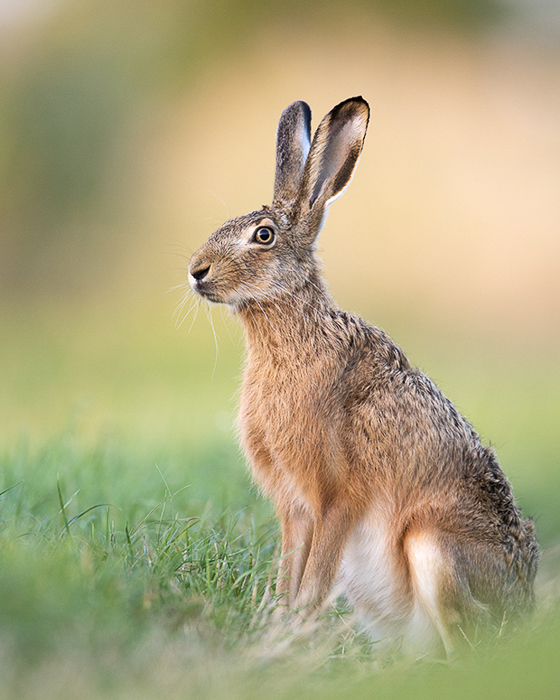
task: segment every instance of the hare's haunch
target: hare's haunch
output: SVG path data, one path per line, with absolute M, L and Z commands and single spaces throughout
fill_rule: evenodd
M 227 304 L 245 327 L 248 360 L 243 380 L 239 422 L 242 444 L 251 463 L 255 480 L 273 501 L 282 525 L 282 562 L 277 588 L 280 604 L 288 608 L 319 609 L 338 577 L 357 613 L 375 639 L 401 637 L 410 644 L 422 648 L 443 644 L 448 652 L 473 625 L 494 625 L 531 608 L 538 553 L 532 520 L 523 518 L 514 500 L 512 490 L 491 449 L 484 447 L 473 428 L 429 379 L 410 365 L 404 354 L 383 331 L 337 307 L 322 279 L 314 245 L 331 203 L 346 189 L 359 159 L 369 119 L 369 106 L 360 96 L 342 102 L 324 117 L 311 140 L 311 111 L 305 102 L 295 102 L 282 113 L 278 128 L 273 205 L 226 222 L 193 256 L 188 270 L 191 289 L 209 301 Z

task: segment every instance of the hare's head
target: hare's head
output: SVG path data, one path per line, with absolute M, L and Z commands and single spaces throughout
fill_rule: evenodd
M 234 310 L 255 299 L 275 298 L 302 289 L 316 270 L 314 243 L 323 224 L 330 204 L 340 196 L 350 182 L 361 152 L 369 118 L 369 106 L 360 96 L 339 103 L 322 120 L 311 142 L 311 111 L 305 102 L 294 102 L 281 115 L 277 135 L 276 170 L 272 205 L 228 221 L 210 236 L 207 242 L 193 255 L 189 267 L 189 281 L 193 290 L 210 301 L 229 304 Z

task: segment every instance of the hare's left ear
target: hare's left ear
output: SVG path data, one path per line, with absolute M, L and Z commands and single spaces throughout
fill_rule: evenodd
M 337 105 L 324 117 L 315 133 L 301 179 L 296 202 L 296 210 L 299 218 L 307 219 L 310 233 L 313 237 L 317 235 L 329 205 L 344 192 L 352 177 L 363 146 L 369 119 L 369 106 L 362 97 L 355 97 L 344 101 Z
M 305 102 L 297 101 L 288 106 L 282 114 L 279 123 L 277 133 L 276 158 L 276 166 L 273 203 L 290 203 L 294 201 L 297 193 L 305 163 L 309 152 L 311 139 L 311 110 Z

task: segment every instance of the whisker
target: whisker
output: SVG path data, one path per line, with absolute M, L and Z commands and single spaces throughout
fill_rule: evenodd
M 214 378 L 215 370 L 216 370 L 219 351 L 218 340 L 214 325 L 212 314 L 212 309 L 210 305 L 205 304 L 204 306 L 205 312 L 211 327 L 213 333 L 215 344 L 215 360 L 213 369 L 212 374 L 212 379 Z
M 180 297 L 177 303 L 173 312 L 172 317 L 174 318 L 180 314 L 189 297 L 188 291 L 186 289 Z
M 226 204 L 223 199 L 222 199 L 215 193 L 211 190 L 209 188 L 210 193 L 214 195 L 222 204 L 225 208 L 227 213 L 228 220 L 229 219 L 231 218 L 229 210 Z
M 178 255 L 182 257 L 191 257 L 193 252 L 194 252 L 192 248 L 183 241 L 175 239 L 175 240 L 168 242 L 165 247 L 169 250 L 169 254 Z M 182 250 L 182 253 L 177 252 L 177 250 Z M 186 255 L 184 254 L 186 251 Z
M 195 321 L 198 315 L 199 310 L 201 305 L 201 301 L 199 297 L 196 297 L 195 302 L 196 302 L 195 307 L 195 313 L 192 319 L 191 323 L 189 327 L 188 331 L 189 335 L 193 327 Z M 189 312 L 190 314 L 190 309 Z
M 188 317 L 194 308 L 198 308 L 199 299 L 189 296 L 191 295 L 186 295 L 181 302 L 179 307 L 174 313 L 177 317 L 175 325 L 176 331 L 180 328 Z M 181 320 L 179 320 L 184 307 L 189 298 L 191 302 L 191 306 Z M 193 322 L 196 317 L 196 312 L 193 320 Z M 192 323 L 191 326 L 192 329 Z M 189 330 L 190 333 L 190 327 Z
M 190 290 L 190 286 L 187 280 L 183 280 L 182 282 L 169 288 L 166 292 L 167 293 L 174 291 L 178 289 L 183 289 Z
M 231 317 L 229 314 L 225 315 L 224 312 L 225 310 L 223 306 L 220 306 L 220 311 L 223 323 L 233 344 L 234 340 L 231 334 L 229 326 L 229 321 Z

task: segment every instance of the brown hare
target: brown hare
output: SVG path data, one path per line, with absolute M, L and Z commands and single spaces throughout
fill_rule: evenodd
M 413 367 L 385 332 L 338 307 L 327 290 L 316 255 L 315 242 L 331 204 L 348 186 L 360 156 L 369 118 L 369 105 L 359 96 L 338 104 L 323 118 L 311 142 L 309 106 L 296 101 L 283 112 L 278 127 L 273 204 L 224 223 L 192 257 L 189 267 L 189 285 L 203 299 L 228 305 L 246 332 L 247 362 L 243 380 L 239 424 L 242 445 L 250 461 L 255 480 L 274 503 L 282 528 L 282 562 L 277 588 L 281 605 L 302 611 L 320 609 L 337 579 L 373 639 L 401 639 L 415 648 L 454 647 L 457 640 L 474 625 L 499 623 L 533 607 L 538 551 L 532 520 L 523 518 L 492 449 L 483 446 L 476 432 L 429 378 Z

